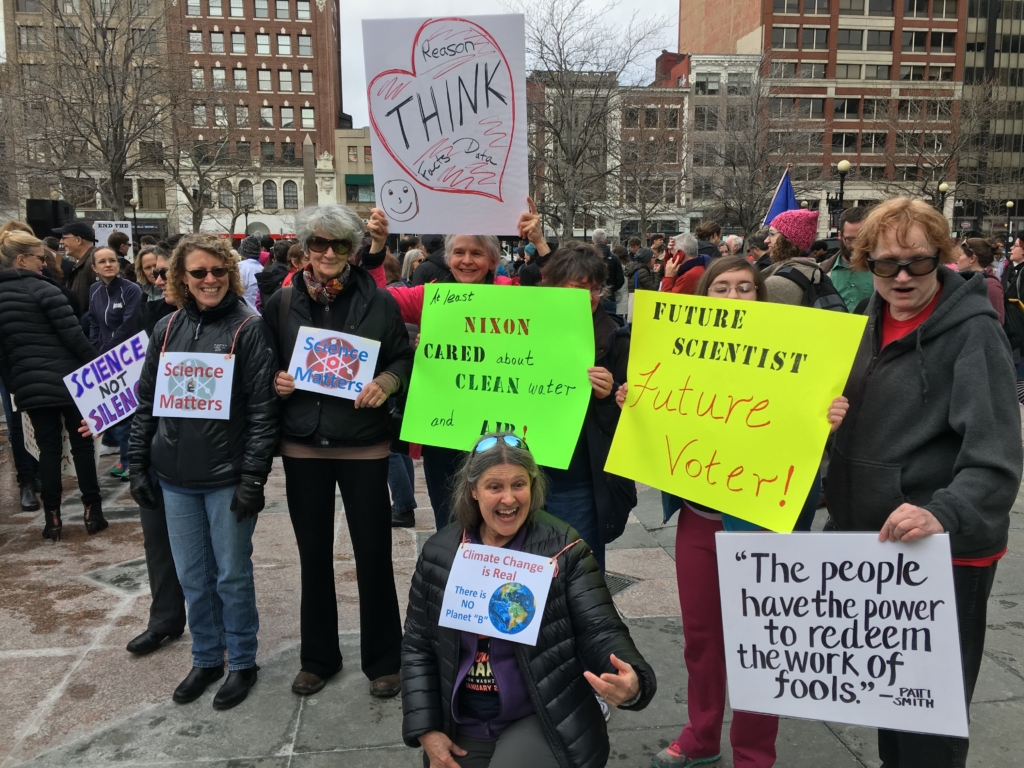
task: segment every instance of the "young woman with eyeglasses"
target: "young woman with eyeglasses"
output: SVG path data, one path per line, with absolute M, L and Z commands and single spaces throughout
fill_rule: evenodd
M 243 302 L 238 266 L 226 241 L 208 232 L 182 238 L 172 255 L 165 289 L 166 299 L 182 307 L 155 325 L 138 388 L 138 406 L 132 426 L 129 454 L 131 496 L 145 510 L 159 510 L 162 501 L 174 563 L 188 607 L 188 623 L 192 639 L 192 669 L 172 695 L 178 704 L 196 700 L 211 683 L 223 677 L 226 651 L 229 675 L 212 701 L 215 708 L 228 709 L 244 701 L 256 679 L 258 618 L 251 556 L 256 517 L 264 506 L 264 486 L 271 467 L 279 426 L 279 401 L 272 384 L 278 366 L 263 321 Z M 195 356 L 167 361 L 163 353 L 187 353 Z M 155 414 L 170 408 L 171 415 Z
M 340 488 L 353 549 L 359 595 L 361 668 L 370 681 L 370 694 L 384 699 L 399 693 L 401 622 L 391 557 L 391 506 L 387 484 L 392 420 L 388 408 L 382 407 L 390 396 L 407 391 L 414 355 L 399 308 L 391 294 L 379 286 L 369 272 L 349 259 L 363 237 L 364 223 L 345 205 L 308 206 L 295 216 L 296 234 L 310 260 L 307 265 L 293 275 L 292 285 L 273 294 L 263 312 L 277 348 L 275 389 L 284 402 L 281 443 L 288 507 L 299 550 L 301 564 L 300 669 L 291 686 L 296 695 L 310 695 L 322 689 L 328 679 L 342 669 L 334 570 L 335 493 Z M 289 365 L 300 327 L 330 329 L 381 343 L 373 378 L 353 400 L 297 389 Z M 383 253 L 388 230 L 383 213 L 374 208 L 367 228 L 372 238 L 370 253 Z
M 971 238 L 960 243 L 960 251 L 956 265 L 959 272 L 968 278 L 972 272 L 980 272 L 985 275 L 989 298 L 998 316 L 1000 325 L 1004 323 L 1005 313 L 1005 301 L 1003 288 L 999 277 L 993 269 L 994 253 L 992 245 L 986 240 L 982 238 Z

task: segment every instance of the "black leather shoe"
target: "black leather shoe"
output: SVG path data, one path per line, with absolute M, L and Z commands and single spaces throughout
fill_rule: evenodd
M 242 670 L 230 671 L 226 680 L 215 696 L 213 702 L 213 708 L 220 710 L 225 710 L 235 707 L 246 699 L 251 688 L 257 680 L 258 665 L 254 667 Z
M 415 514 L 412 510 L 405 512 L 399 512 L 392 508 L 391 521 L 391 527 L 410 528 L 415 527 Z
M 193 667 L 189 674 L 175 690 L 172 698 L 176 703 L 183 704 L 192 702 L 201 696 L 209 685 L 223 676 L 224 670 L 223 665 L 218 667 L 210 668 Z
M 154 632 L 147 629 L 128 643 L 125 649 L 129 652 L 136 655 L 147 655 L 157 650 L 165 639 L 175 639 L 181 636 L 184 632 L 179 632 L 176 634 L 170 634 Z
M 20 492 L 20 503 L 22 511 L 36 511 L 40 509 L 40 504 L 35 491 L 31 483 L 21 487 Z

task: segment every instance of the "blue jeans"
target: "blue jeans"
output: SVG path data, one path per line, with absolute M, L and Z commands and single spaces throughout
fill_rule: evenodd
M 560 487 L 553 485 L 546 495 L 544 510 L 550 514 L 575 528 L 585 542 L 589 545 L 603 573 L 605 569 L 605 545 L 599 530 L 598 515 L 592 484 L 588 482 L 584 484 L 577 484 Z
M 0 397 L 8 428 L 9 440 L 12 450 L 19 486 L 30 485 L 38 476 L 39 472 L 38 461 L 27 452 L 24 445 L 24 439 L 22 427 L 22 411 L 14 412 L 11 398 L 4 384 L 0 380 Z
M 229 508 L 237 485 L 205 491 L 187 492 L 162 484 L 167 527 L 176 571 L 187 603 L 187 617 L 192 639 L 193 666 L 211 668 L 222 666 L 227 649 L 229 671 L 255 667 L 259 623 L 254 589 L 251 542 L 256 518 L 247 518 L 238 523 Z
M 389 454 L 388 471 L 388 485 L 391 493 L 393 510 L 401 514 L 415 510 L 417 506 L 414 492 L 415 474 L 413 460 L 406 455 L 393 452 Z

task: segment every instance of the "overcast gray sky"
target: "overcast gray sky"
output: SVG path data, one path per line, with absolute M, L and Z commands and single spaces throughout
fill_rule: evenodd
M 368 125 L 365 91 L 365 74 L 363 56 L 361 23 L 363 19 L 382 18 L 424 17 L 450 15 L 463 16 L 497 14 L 506 12 L 499 0 L 341 0 L 341 43 L 344 110 L 352 116 L 354 128 Z M 671 27 L 665 30 L 663 48 L 674 50 L 677 37 L 678 0 L 642 0 L 643 13 L 649 17 L 668 17 L 671 21 Z M 612 20 L 626 25 L 636 5 L 632 0 L 626 0 L 613 11 Z M 596 8 L 606 5 L 606 0 L 585 0 Z M 650 62 L 650 69 L 653 77 L 654 55 Z

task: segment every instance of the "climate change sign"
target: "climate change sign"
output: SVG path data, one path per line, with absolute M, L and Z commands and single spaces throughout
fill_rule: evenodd
M 353 400 L 374 377 L 381 344 L 377 341 L 326 329 L 300 327 L 288 370 L 295 378 L 295 388 Z

